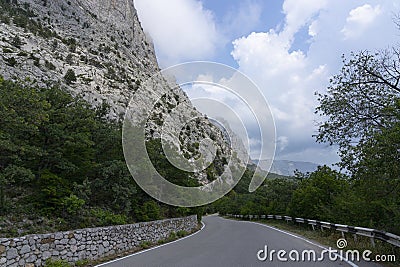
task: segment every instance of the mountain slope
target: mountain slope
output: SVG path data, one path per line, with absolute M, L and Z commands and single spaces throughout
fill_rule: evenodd
M 44 0 L 1 0 L 0 29 L 0 74 L 6 79 L 35 81 L 40 87 L 50 87 L 55 84 L 74 95 L 81 96 L 95 107 L 106 101 L 111 107 L 109 116 L 113 118 L 123 118 L 127 106 L 131 98 L 143 83 L 159 71 L 153 45 L 144 33 L 137 16 L 132 0 L 119 0 L 98 1 L 90 0 L 50 1 Z M 177 125 L 182 124 L 192 130 L 181 129 L 178 146 L 187 159 L 196 157 L 200 153 L 197 145 L 204 138 L 212 138 L 217 145 L 216 164 L 221 165 L 231 152 L 228 144 L 220 130 L 210 122 L 191 105 L 190 101 L 181 89 L 163 79 L 159 79 L 156 93 L 163 98 L 154 109 L 146 130 L 147 138 L 160 138 L 162 123 L 172 108 L 183 104 L 181 120 L 176 122 Z M 196 174 L 196 178 L 205 184 L 210 180 L 206 172 Z M 166 137 L 176 134 L 167 130 Z M 215 172 L 224 168 L 217 166 Z M 199 120 L 189 121 L 191 117 Z

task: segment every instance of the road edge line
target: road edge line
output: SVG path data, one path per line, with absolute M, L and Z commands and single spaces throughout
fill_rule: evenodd
M 300 236 L 297 235 L 280 229 L 264 224 L 258 222 L 246 221 L 239 220 L 239 221 L 244 222 L 250 223 L 262 226 L 285 234 L 301 240 L 306 242 L 312 245 L 322 249 L 327 249 L 327 248 L 323 246 L 313 242 L 309 240 L 304 237 Z M 351 261 L 344 258 L 340 254 L 336 253 L 333 254 L 337 255 L 342 261 L 342 262 L 346 262 L 348 264 L 353 267 L 360 267 Z
M 205 223 L 202 221 L 201 220 L 202 227 L 197 231 L 189 235 L 173 241 L 167 243 L 152 247 L 148 249 L 142 250 L 126 256 L 119 258 L 106 262 L 96 265 L 93 267 L 98 267 L 102 266 L 119 261 L 133 256 L 147 252 L 170 244 L 178 242 L 185 239 L 193 236 L 197 234 L 202 231 L 205 227 Z

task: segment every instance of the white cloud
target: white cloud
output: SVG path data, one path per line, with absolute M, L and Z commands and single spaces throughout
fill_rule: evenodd
M 145 31 L 149 32 L 154 42 L 158 58 L 160 65 L 164 67 L 184 61 L 203 59 L 210 56 L 214 53 L 219 40 L 219 36 L 217 32 L 212 12 L 205 9 L 200 1 L 192 0 L 170 0 L 166 1 L 160 0 L 135 0 L 135 6 L 138 11 L 139 18 Z
M 243 37 L 234 41 L 234 48 L 232 55 L 239 65 L 241 70 L 255 80 L 270 103 L 277 127 L 277 135 L 278 155 L 284 153 L 288 153 L 287 149 L 291 149 L 292 146 L 296 146 L 296 142 L 303 142 L 308 145 L 304 140 L 311 139 L 311 132 L 314 127 L 313 123 L 315 100 L 313 97 L 314 86 L 324 79 L 326 72 L 324 66 L 314 66 L 310 64 L 305 54 L 301 51 L 290 51 L 294 36 L 287 34 L 287 28 L 278 33 L 273 30 L 263 33 L 253 33 L 246 37 Z M 310 12 L 311 16 L 315 12 Z M 292 27 L 288 23 L 287 27 Z M 308 20 L 304 17 L 304 21 Z
M 288 145 L 289 144 L 289 140 L 288 137 L 284 136 L 279 136 L 277 139 L 277 148 L 279 151 L 283 151 Z
M 308 34 L 312 37 L 315 37 L 319 32 L 320 31 L 318 21 L 313 21 L 310 25 L 308 30 Z
M 335 149 L 322 145 L 316 144 L 312 135 L 316 133 L 315 121 L 320 119 L 313 113 L 317 103 L 314 91 L 324 91 L 331 75 L 338 73 L 341 66 L 341 55 L 352 51 L 381 49 L 397 43 L 399 33 L 392 19 L 394 14 L 399 13 L 400 7 L 398 0 L 362 0 L 358 1 L 338 0 L 284 0 L 282 8 L 283 19 L 276 26 L 261 32 L 248 33 L 260 18 L 258 5 L 249 6 L 241 11 L 233 9 L 222 21 L 222 25 L 217 25 L 212 13 L 204 8 L 198 0 L 173 0 L 169 1 L 153 0 L 135 0 L 139 15 L 144 27 L 153 37 L 157 50 L 157 55 L 163 66 L 173 63 L 194 59 L 208 60 L 217 47 L 225 46 L 226 38 L 235 34 L 246 34 L 232 41 L 234 47 L 231 54 L 238 64 L 240 70 L 256 82 L 269 102 L 277 127 L 277 155 L 280 159 L 303 160 L 319 163 L 330 163 L 336 160 Z M 219 89 L 210 87 L 199 88 L 189 96 L 213 96 L 220 101 L 233 101 L 230 97 Z M 258 149 L 255 135 L 249 137 L 253 148 Z M 241 106 L 236 105 L 238 112 L 250 118 Z M 297 43 L 302 37 L 307 44 L 299 47 Z
M 314 15 L 315 15 L 322 9 L 327 5 L 327 0 L 285 0 L 283 6 L 283 11 L 286 16 L 286 22 L 285 31 L 288 31 L 288 34 L 291 35 L 295 33 L 302 27 L 312 19 Z
M 251 72 L 263 70 L 263 75 L 276 75 L 281 73 L 284 71 L 289 71 L 295 69 L 299 69 L 303 67 L 304 59 L 304 54 L 300 51 L 289 52 L 291 42 L 287 37 L 282 34 L 277 34 L 273 29 L 266 33 L 252 33 L 248 36 L 233 41 L 234 49 L 231 54 L 239 64 L 241 68 Z
M 234 48 L 231 54 L 239 65 L 239 69 L 254 79 L 270 103 L 277 127 L 277 143 L 278 147 L 277 154 L 278 158 L 300 158 L 303 152 L 309 160 L 314 156 L 313 161 L 318 163 L 333 162 L 338 158 L 330 152 L 332 150 L 316 143 L 312 135 L 316 133 L 315 121 L 319 119 L 313 112 L 317 103 L 314 91 L 322 91 L 326 88 L 330 75 L 336 73 L 340 64 L 340 57 L 342 53 L 347 53 L 355 48 L 362 49 L 369 49 L 373 47 L 370 41 L 366 48 L 363 41 L 367 38 L 371 39 L 371 33 L 366 33 L 361 31 L 375 22 L 377 17 L 382 13 L 383 7 L 379 5 L 366 5 L 359 7 L 354 3 L 343 1 L 337 2 L 329 1 L 285 0 L 283 6 L 283 12 L 285 16 L 285 26 L 279 31 L 271 29 L 265 32 L 252 33 L 245 37 L 239 38 L 233 41 Z M 291 49 L 297 35 L 303 28 L 308 29 L 311 44 L 308 50 L 303 51 Z M 347 42 L 341 38 L 344 23 L 348 32 L 357 30 L 362 37 L 359 42 Z M 381 35 L 390 36 L 391 32 L 385 33 L 373 31 Z M 388 43 L 388 39 L 380 39 L 380 43 Z M 388 24 L 388 21 L 380 21 L 380 25 Z M 388 6 L 393 2 L 386 1 Z M 320 156 L 325 153 L 326 157 Z
M 377 17 L 382 14 L 382 9 L 380 5 L 376 5 L 375 8 L 368 4 L 352 9 L 349 13 L 349 15 L 346 20 L 346 24 L 341 32 L 343 33 L 346 39 L 355 38 L 359 37 L 371 24 L 373 24 Z

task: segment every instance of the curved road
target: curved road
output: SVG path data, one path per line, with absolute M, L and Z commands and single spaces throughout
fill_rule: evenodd
M 113 267 L 122 266 L 216 266 L 328 266 L 357 266 L 354 264 L 339 260 L 334 262 L 329 260 L 329 254 L 325 253 L 325 260 L 321 262 L 305 261 L 296 262 L 289 259 L 289 251 L 294 250 L 299 251 L 299 259 L 304 250 L 315 250 L 318 259 L 323 248 L 318 245 L 304 239 L 267 226 L 251 222 L 230 220 L 215 216 L 210 216 L 202 218 L 205 226 L 202 230 L 186 238 L 158 247 L 136 253 L 127 257 L 103 264 L 101 266 Z M 268 255 L 271 250 L 278 251 L 282 249 L 288 252 L 283 257 L 289 260 L 286 262 L 278 261 L 277 253 L 273 253 L 273 260 L 267 259 L 261 262 L 256 255 L 260 250 L 264 249 L 267 244 L 268 248 Z M 264 257 L 264 253 L 260 253 L 260 257 Z M 297 254 L 292 254 L 293 258 Z M 307 253 L 304 258 L 308 258 Z

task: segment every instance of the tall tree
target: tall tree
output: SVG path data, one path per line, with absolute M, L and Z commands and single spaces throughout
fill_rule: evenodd
M 356 214 L 357 219 L 355 222 L 361 225 L 389 230 L 398 233 L 400 232 L 400 174 L 399 169 L 400 155 L 400 140 L 399 136 L 400 114 L 400 50 L 395 47 L 389 50 L 373 54 L 367 51 L 352 54 L 350 60 L 343 59 L 344 65 L 339 74 L 332 78 L 326 94 L 319 94 L 320 104 L 315 111 L 327 119 L 319 125 L 319 132 L 316 137 L 318 141 L 338 145 L 341 158 L 339 165 L 349 171 L 352 179 L 351 186 L 352 202 L 358 203 L 357 205 L 344 201 L 346 194 L 336 203 L 342 203 L 338 206 L 349 214 Z M 356 207 L 362 207 L 355 213 Z
M 341 158 L 342 158 L 341 166 L 352 171 L 362 155 L 361 149 L 375 133 L 381 132 L 398 121 L 396 115 L 398 109 L 396 104 L 400 96 L 400 51 L 394 47 L 392 50 L 374 54 L 367 51 L 362 51 L 356 54 L 352 53 L 351 58 L 347 61 L 343 56 L 343 63 L 344 65 L 339 74 L 334 76 L 330 81 L 330 85 L 325 94 L 318 94 L 320 104 L 315 111 L 326 119 L 324 122 L 319 125 L 319 133 L 316 135 L 317 141 L 338 145 Z

